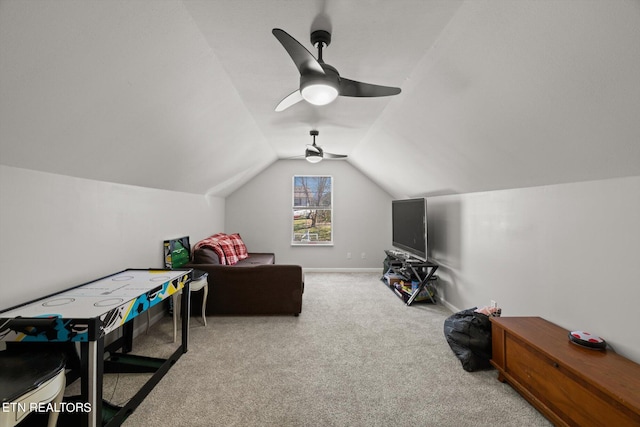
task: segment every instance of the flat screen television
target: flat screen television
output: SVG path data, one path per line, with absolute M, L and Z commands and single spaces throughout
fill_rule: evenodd
M 414 199 L 392 200 L 392 246 L 422 260 L 427 260 L 427 202 L 426 198 L 414 198 Z

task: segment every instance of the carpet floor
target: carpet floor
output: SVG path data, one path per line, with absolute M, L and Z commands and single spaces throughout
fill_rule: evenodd
M 497 381 L 497 370 L 488 370 L 471 373 L 464 371 L 444 338 L 443 322 L 451 313 L 441 304 L 420 303 L 407 307 L 372 273 L 306 273 L 302 314 L 298 317 L 284 316 L 210 317 L 205 328 L 197 317 L 191 318 L 189 351 L 178 361 L 124 424 L 128 427 L 147 426 L 394 426 L 551 426 L 548 421 L 508 385 Z M 134 353 L 164 357 L 173 351 L 171 318 L 167 316 L 152 326 L 149 335 L 139 335 L 134 342 Z M 145 377 L 141 374 L 112 374 L 105 377 L 104 396 L 113 403 L 122 404 L 135 393 L 137 385 Z

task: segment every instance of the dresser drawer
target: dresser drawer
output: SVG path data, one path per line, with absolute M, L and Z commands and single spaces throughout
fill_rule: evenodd
M 505 341 L 505 372 L 544 404 L 569 425 L 584 426 L 638 426 L 637 418 L 625 408 L 582 380 L 573 376 L 566 368 L 516 337 L 506 334 Z

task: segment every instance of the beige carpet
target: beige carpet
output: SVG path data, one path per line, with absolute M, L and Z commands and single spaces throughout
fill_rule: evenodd
M 302 314 L 298 317 L 208 317 L 208 327 L 203 327 L 198 318 L 191 319 L 189 352 L 184 355 L 123 425 L 128 426 L 368 426 L 551 426 L 549 422 L 515 392 L 509 385 L 498 382 L 494 370 L 471 373 L 464 371 L 446 342 L 443 333 L 443 322 L 451 313 L 441 305 L 419 304 L 407 307 L 371 273 L 307 273 Z M 171 318 L 167 317 L 152 327 L 149 335 L 136 338 L 134 352 L 161 357 L 171 352 Z M 105 378 L 104 396 L 115 403 L 123 403 L 133 394 L 141 376 L 120 374 Z

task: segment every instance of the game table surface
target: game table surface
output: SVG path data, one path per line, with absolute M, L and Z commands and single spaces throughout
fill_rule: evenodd
M 118 273 L 95 280 L 87 283 L 19 306 L 0 313 L 0 318 L 4 319 L 15 318 L 51 318 L 56 317 L 62 319 L 94 319 L 98 318 L 103 321 L 105 334 L 182 289 L 190 274 L 191 270 L 141 269 L 128 269 Z

